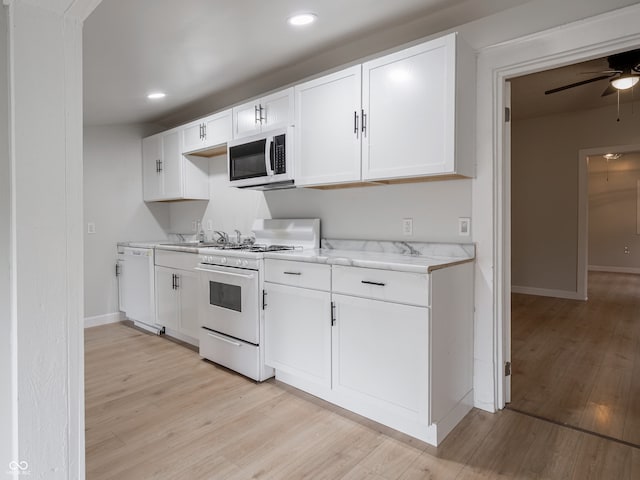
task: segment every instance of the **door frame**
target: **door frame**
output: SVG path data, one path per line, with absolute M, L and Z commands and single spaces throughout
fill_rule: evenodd
M 486 282 L 489 275 L 493 283 L 492 321 L 493 343 L 493 380 L 486 374 L 487 352 L 479 350 L 484 338 L 476 338 L 476 376 L 473 387 L 480 387 L 484 381 L 493 383 L 494 409 L 503 409 L 510 394 L 510 386 L 504 374 L 505 361 L 510 358 L 510 341 L 505 341 L 505 335 L 510 332 L 511 320 L 510 304 L 511 286 L 509 281 L 511 269 L 510 173 L 511 155 L 505 148 L 505 129 L 510 128 L 504 121 L 505 93 L 505 82 L 511 78 L 580 62 L 635 48 L 640 45 L 640 32 L 636 29 L 640 18 L 640 5 L 627 7 L 481 50 L 478 57 L 478 125 L 492 125 L 492 133 L 479 126 L 477 136 L 478 174 L 474 182 L 474 223 L 488 225 L 487 229 L 480 231 L 476 240 L 481 248 L 486 240 L 486 248 L 490 246 L 493 262 L 478 256 L 476 279 Z M 485 317 L 491 307 L 483 301 L 477 300 L 476 311 L 476 336 L 487 328 Z M 489 399 L 476 396 L 476 407 L 488 407 Z M 486 288 L 484 284 L 476 284 L 476 291 Z M 483 98 L 482 93 L 492 91 L 491 97 Z M 487 388 L 476 388 L 476 392 L 481 394 Z M 484 207 L 493 205 L 488 213 Z

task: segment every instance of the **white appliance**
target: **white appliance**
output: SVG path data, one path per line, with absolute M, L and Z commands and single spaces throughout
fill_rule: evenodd
M 119 305 L 120 311 L 124 312 L 127 318 L 133 321 L 134 325 L 159 335 L 164 333 L 164 327 L 156 324 L 155 293 L 154 248 L 143 248 L 118 246 L 118 262 L 116 268 L 116 274 L 119 280 Z
M 293 165 L 292 157 L 293 153 L 293 127 L 288 127 L 261 133 L 251 137 L 247 137 L 230 142 L 228 146 L 228 170 L 230 185 L 234 187 L 258 189 L 263 190 L 283 188 L 290 188 L 294 186 Z
M 199 345 L 201 356 L 255 380 L 262 381 L 274 376 L 274 370 L 264 364 L 264 252 L 274 252 L 294 249 L 319 248 L 320 234 L 320 219 L 255 220 L 252 230 L 256 239 L 255 245 L 240 245 L 232 244 L 225 246 L 199 249 L 200 261 L 197 268 L 200 276 L 199 302 L 199 319 L 202 326 Z

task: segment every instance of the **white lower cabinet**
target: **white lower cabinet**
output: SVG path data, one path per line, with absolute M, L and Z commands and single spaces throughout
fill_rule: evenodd
M 275 368 L 277 379 L 333 403 L 437 446 L 473 406 L 472 375 L 473 349 L 473 263 L 460 264 L 426 274 L 268 259 L 265 263 L 265 334 L 266 363 Z
M 199 278 L 196 271 L 190 268 L 192 263 L 195 268 L 198 254 L 156 251 L 155 279 L 156 283 L 156 307 L 157 323 L 170 330 L 169 334 L 181 334 L 180 339 L 192 344 L 197 344 L 200 332 L 197 307 L 199 282 Z
M 402 414 L 413 416 L 428 425 L 429 308 L 417 307 L 343 295 L 332 295 L 335 307 L 335 322 L 332 339 L 333 357 L 333 388 L 336 392 L 367 401 Z
M 327 388 L 331 388 L 331 305 L 330 282 L 331 266 L 267 259 L 265 265 L 265 364 L 275 368 L 277 372 L 292 375 L 311 385 Z
M 267 295 L 265 314 L 265 363 L 275 369 L 330 388 L 331 382 L 331 293 L 303 288 L 268 283 L 264 285 Z

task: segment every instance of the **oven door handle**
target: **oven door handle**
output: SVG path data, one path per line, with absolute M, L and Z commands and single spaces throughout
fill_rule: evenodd
M 207 335 L 218 340 L 225 342 L 237 347 L 242 347 L 242 344 L 214 334 L 212 333 L 207 332 Z
M 208 269 L 199 267 L 195 267 L 195 270 L 198 271 L 208 273 L 220 273 L 224 275 L 228 275 L 247 279 L 252 279 L 256 276 L 254 274 L 250 274 L 248 275 L 235 273 L 227 271 Z

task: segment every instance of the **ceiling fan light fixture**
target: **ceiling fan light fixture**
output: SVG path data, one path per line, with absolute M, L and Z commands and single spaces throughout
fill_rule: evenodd
M 619 153 L 608 153 L 603 155 L 603 158 L 608 161 L 612 160 L 616 160 L 620 158 L 623 155 Z
M 625 90 L 631 88 L 637 84 L 640 79 L 638 75 L 627 74 L 611 80 L 610 81 L 611 85 L 615 88 L 619 90 Z

